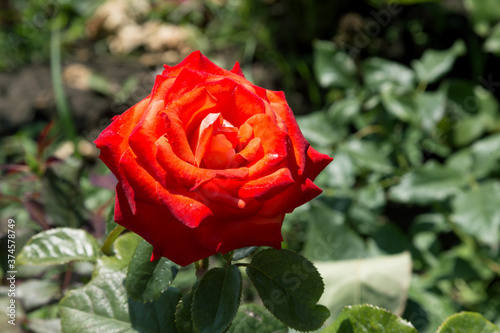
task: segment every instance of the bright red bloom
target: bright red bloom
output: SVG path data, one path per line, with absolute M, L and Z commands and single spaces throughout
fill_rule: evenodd
M 178 65 L 172 67 L 166 66 L 162 74 L 157 77 L 151 94 L 121 115 L 116 117 L 95 142 L 101 153 L 100 157 L 117 177 L 115 217 L 116 222 L 141 236 L 153 245 L 153 260 L 164 256 L 182 266 L 220 252 L 224 253 L 241 247 L 262 246 L 281 247 L 281 226 L 285 215 L 322 192 L 312 181 L 333 159 L 314 150 L 302 135 L 282 92 L 270 91 L 254 85 L 245 79 L 237 62 L 230 72 L 214 64 L 199 52 L 194 52 Z

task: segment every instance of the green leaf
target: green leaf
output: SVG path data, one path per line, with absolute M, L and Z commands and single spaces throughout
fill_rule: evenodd
M 171 287 L 160 295 L 157 301 L 145 303 L 135 301 L 129 298 L 129 308 L 131 324 L 135 331 L 157 333 L 176 333 L 175 315 L 176 307 L 181 299 L 181 294 L 178 289 Z
M 178 305 L 175 315 L 175 321 L 177 330 L 181 333 L 189 333 L 196 332 L 195 327 L 194 329 L 193 321 L 191 313 L 193 296 L 194 292 L 198 286 L 197 281 L 193 286 L 191 291 L 184 296 L 181 301 Z
M 429 49 L 425 51 L 421 58 L 422 59 L 412 61 L 411 66 L 415 69 L 418 79 L 426 83 L 434 83 L 451 69 L 457 57 L 465 54 L 466 50 L 465 43 L 461 40 L 457 40 L 448 50 L 437 50 Z
M 470 312 L 460 312 L 462 313 L 455 314 L 449 317 L 442 325 L 436 333 L 468 333 L 472 332 L 477 333 L 500 333 L 500 329 L 496 326 L 484 318 L 481 314 Z
M 214 268 L 208 271 L 201 279 L 194 293 L 192 303 L 192 317 L 194 326 L 196 330 L 202 333 L 214 333 L 223 332 L 228 328 L 235 317 L 239 306 L 241 293 L 242 283 L 241 274 L 237 266 L 230 265 L 225 268 Z
M 54 224 L 62 227 L 66 226 L 74 228 L 78 228 L 87 223 L 91 216 L 89 212 L 84 205 L 85 199 L 79 185 L 82 172 L 84 165 L 81 160 L 74 158 L 66 158 L 64 162 L 51 164 L 46 170 L 42 179 L 43 183 L 42 190 L 43 197 L 51 199 L 44 201 L 44 207 L 47 214 L 54 220 Z
M 491 181 L 480 185 L 460 194 L 453 200 L 452 204 L 453 210 L 452 221 L 461 227 L 466 233 L 497 250 L 499 245 L 500 213 L 500 183 Z
M 271 332 L 276 333 L 288 333 L 288 327 L 278 321 L 264 308 L 254 304 L 246 304 L 241 306 L 231 326 L 228 331 L 228 333 L 267 333 Z
M 59 283 L 55 281 L 36 279 L 31 279 L 26 281 L 25 281 L 17 287 L 17 295 L 18 300 L 22 302 L 24 310 L 29 311 L 47 304 L 52 300 L 61 298 L 61 288 Z
M 325 283 L 325 292 L 319 301 L 328 307 L 331 313 L 331 320 L 336 317 L 346 305 L 371 304 L 386 308 L 399 315 L 403 313 L 406 302 L 411 280 L 412 261 L 408 251 L 395 255 L 353 260 L 322 262 L 314 262 Z
M 115 251 L 115 255 L 111 257 L 106 256 L 102 256 L 97 262 L 97 269 L 104 268 L 110 270 L 119 271 L 127 268 L 137 247 L 139 243 L 142 239 L 141 237 L 131 232 L 129 232 L 117 238 L 113 244 Z
M 330 124 L 326 116 L 325 112 L 317 111 L 304 116 L 300 116 L 296 118 L 299 126 L 303 134 L 310 143 L 316 147 L 327 147 L 331 145 L 340 139 L 340 134 L 334 130 L 334 129 Z
M 339 150 L 347 153 L 352 159 L 355 165 L 360 167 L 369 169 L 375 171 L 387 173 L 393 171 L 393 166 L 385 153 L 373 142 L 360 140 L 351 140 L 339 146 Z
M 131 260 L 135 251 L 140 243 L 143 239 L 138 235 L 132 232 L 127 233 L 123 234 L 118 237 L 113 244 L 115 255 L 118 259 L 122 260 L 128 264 Z
M 492 30 L 489 35 L 484 44 L 484 49 L 486 52 L 490 52 L 496 54 L 497 56 L 500 55 L 500 23 L 497 23 L 492 29 Z
M 413 246 L 409 240 L 406 234 L 399 228 L 397 224 L 389 222 L 385 222 L 382 226 L 376 226 L 378 227 L 376 231 L 373 235 L 373 240 L 376 244 L 379 250 L 386 254 L 395 254 L 400 253 L 407 250 L 412 249 Z
M 332 104 L 329 108 L 327 112 L 329 117 L 334 124 L 345 124 L 352 120 L 361 110 L 361 103 L 359 99 L 355 96 L 346 96 L 346 97 Z
M 144 240 L 138 245 L 130 262 L 127 275 L 125 282 L 125 286 L 130 297 L 136 301 L 149 302 L 154 300 L 160 296 L 160 294 L 166 290 L 174 279 L 178 271 L 178 266 L 169 260 L 163 257 L 160 259 L 152 262 L 150 260 L 153 250 L 153 246 Z
M 36 333 L 62 333 L 61 324 L 60 319 L 45 319 L 33 318 L 29 319 L 28 326 L 29 332 Z M 3 333 L 9 333 L 9 331 L 2 330 Z
M 110 233 L 111 232 L 116 229 L 119 225 L 115 222 L 114 217 L 115 204 L 113 204 L 111 208 L 110 206 L 109 212 L 107 216 L 105 221 L 106 223 L 106 235 L 107 237 Z
M 472 142 L 481 136 L 485 130 L 487 125 L 484 118 L 481 114 L 463 117 L 459 120 L 453 129 L 453 143 L 457 146 L 461 147 L 466 145 Z
M 500 11 L 498 11 L 498 2 L 495 0 L 484 0 L 480 2 L 473 0 L 465 0 L 464 3 L 468 12 L 471 14 L 474 25 L 474 29 L 479 35 L 483 37 L 487 35 L 490 29 L 490 26 L 497 23 L 500 19 Z
M 469 147 L 455 152 L 449 156 L 446 160 L 445 165 L 448 167 L 455 169 L 460 172 L 464 174 L 471 172 L 473 167 L 473 156 Z
M 447 84 L 451 101 L 447 108 L 451 111 L 449 117 L 454 123 L 453 132 L 453 143 L 458 146 L 464 146 L 471 143 L 482 135 L 486 131 L 495 131 L 499 124 L 498 117 L 498 112 L 499 104 L 491 92 L 480 86 L 461 81 L 453 82 Z
M 486 177 L 489 173 L 496 171 L 494 170 L 499 170 L 500 166 L 499 162 L 500 160 L 500 149 L 497 148 L 500 147 L 500 134 L 495 134 L 487 137 L 483 139 L 477 141 L 472 145 L 471 150 L 472 157 L 473 161 L 471 161 L 472 166 L 474 175 L 478 178 Z
M 335 163 L 330 163 L 322 173 L 318 177 L 317 183 L 320 184 L 321 179 L 325 179 L 325 184 L 330 187 L 345 189 L 350 189 L 354 184 L 356 180 L 356 176 L 358 169 L 354 164 L 351 158 L 348 153 L 341 151 L 336 151 L 334 157 L 335 155 Z
M 412 280 L 409 293 L 409 299 L 405 310 L 404 317 L 408 319 L 417 328 L 419 332 L 426 333 L 426 332 L 433 333 L 437 330 L 440 324 L 449 316 L 455 313 L 456 309 L 450 298 L 442 295 L 439 291 L 428 289 L 436 289 L 426 283 L 419 276 L 415 275 Z
M 386 201 L 384 190 L 382 186 L 377 182 L 373 182 L 361 188 L 356 192 L 357 200 L 361 206 L 371 209 L 375 209 L 385 205 Z
M 461 187 L 467 183 L 467 179 L 464 174 L 457 170 L 450 167 L 440 165 L 436 163 L 428 163 L 423 166 L 418 167 L 403 176 L 401 182 L 390 189 L 389 195 L 392 200 L 399 202 L 422 204 L 422 205 L 437 201 L 443 200 L 455 194 L 459 193 Z
M 445 113 L 446 99 L 445 94 L 441 91 L 434 92 L 424 92 L 415 96 L 416 109 L 420 125 L 426 132 L 431 133 L 435 130 L 436 125 L 443 117 Z
M 414 90 L 415 86 L 415 76 L 413 71 L 409 68 L 399 63 L 380 58 L 367 58 L 362 65 L 362 70 L 365 84 L 370 90 L 378 92 L 389 90 L 397 91 L 399 93 L 409 92 Z
M 134 332 L 129 318 L 128 301 L 125 289 L 123 286 L 123 281 L 125 277 L 125 273 L 121 271 L 101 270 L 100 274 L 94 277 L 87 285 L 82 288 L 70 291 L 60 302 L 61 324 L 65 333 Z
M 233 261 L 237 261 L 245 258 L 254 252 L 258 247 L 259 246 L 253 246 L 251 247 L 247 247 L 238 249 L 234 251 L 232 258 Z
M 385 109 L 391 114 L 395 117 L 403 121 L 408 122 L 414 118 L 415 112 L 416 107 L 413 99 L 409 96 L 402 95 L 396 94 L 389 92 L 382 92 L 381 97 L 381 101 Z
M 355 87 L 357 84 L 356 71 L 356 67 L 353 60 L 345 53 L 338 50 L 334 43 L 326 41 L 318 41 L 314 43 L 314 72 L 321 86 L 324 88 L 336 87 L 345 88 Z
M 137 302 L 128 297 L 124 285 L 125 271 L 110 269 L 98 260 L 98 269 L 89 283 L 84 287 L 70 291 L 60 302 L 61 324 L 65 333 L 137 332 L 152 333 L 176 333 L 174 318 L 175 308 L 181 296 L 179 291 L 174 288 L 170 288 L 162 294 L 156 301 L 148 303 Z
M 344 214 L 338 211 L 332 209 L 325 204 L 318 202 L 311 203 L 311 212 L 312 216 L 307 234 L 307 237 L 304 249 L 304 255 L 313 260 L 325 261 L 328 260 L 349 259 L 358 258 L 366 256 L 367 251 L 363 239 L 347 225 Z
M 95 238 L 82 229 L 60 228 L 53 229 L 41 232 L 32 237 L 23 248 L 17 258 L 18 264 L 25 265 L 51 265 L 62 264 L 77 260 L 96 261 L 100 254 L 100 250 Z
M 321 277 L 313 264 L 303 257 L 293 251 L 287 250 L 266 249 L 255 255 L 246 270 L 249 277 L 256 288 L 266 308 L 278 319 L 287 325 L 297 330 L 304 331 L 319 329 L 330 314 L 326 307 L 316 304 L 324 290 L 324 285 Z
M 372 305 L 357 305 L 346 307 L 332 325 L 323 330 L 322 333 L 405 333 L 418 333 L 416 329 L 409 323 L 386 310 Z
M 474 82 L 465 80 L 455 79 L 448 79 L 439 86 L 439 91 L 445 93 L 447 97 L 446 112 L 446 119 L 453 127 L 454 140 L 460 139 L 459 144 L 464 145 L 471 142 L 485 131 L 494 131 L 499 124 L 497 115 L 499 104 L 490 91 Z M 490 85 L 491 75 L 485 78 L 481 77 L 478 78 L 481 83 L 490 89 L 494 89 Z M 478 121 L 474 124 L 460 125 L 461 122 L 470 122 L 473 120 L 468 120 L 469 116 Z M 465 132 L 472 129 L 473 133 Z M 455 125 L 466 126 L 461 128 Z M 459 137 L 464 136 L 464 138 Z

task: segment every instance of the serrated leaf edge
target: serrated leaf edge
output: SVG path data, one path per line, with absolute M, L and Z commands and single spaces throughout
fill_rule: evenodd
M 263 304 L 266 310 L 276 319 L 283 324 L 288 327 L 290 327 L 297 331 L 302 332 L 309 332 L 317 330 L 317 329 L 303 331 L 303 330 L 293 327 L 286 323 L 275 315 L 267 306 L 263 301 Z M 310 263 L 314 268 L 316 272 L 320 278 L 322 283 L 322 290 L 321 294 L 325 293 L 324 292 L 325 287 L 324 283 L 323 278 L 319 273 L 317 269 L 311 261 L 306 258 L 302 256 L 302 257 Z M 329 309 L 325 306 L 317 303 L 321 297 L 321 295 L 316 301 L 314 305 L 315 309 L 319 307 L 326 308 L 329 312 Z M 277 284 L 273 279 L 259 270 L 257 271 L 261 272 L 264 275 Z M 297 254 L 296 252 L 290 250 L 284 249 L 279 250 L 282 251 L 286 251 L 291 252 Z M 257 270 L 251 263 L 249 264 L 251 265 L 247 266 L 247 270 L 250 267 Z M 256 288 L 260 298 L 262 299 L 262 297 L 259 290 Z M 271 250 L 273 249 L 265 249 L 267 250 L 263 250 L 258 253 L 259 254 L 265 251 Z M 253 284 L 253 280 L 250 277 L 247 271 L 247 274 L 252 282 Z M 280 289 L 284 289 L 281 286 L 280 287 Z M 307 307 L 309 307 L 308 304 Z
M 370 304 L 364 303 L 366 304 L 362 304 L 348 305 L 343 308 L 346 309 L 351 309 L 361 307 L 368 307 L 383 311 L 384 312 L 392 315 L 398 318 L 401 323 L 409 327 L 414 329 L 416 333 L 417 332 L 416 328 L 412 325 L 412 323 L 403 318 L 384 308 L 371 304 Z
M 228 325 L 224 329 L 221 333 L 226 332 L 230 327 L 236 316 L 238 310 L 241 303 L 242 287 L 242 283 L 243 279 L 242 278 L 241 273 L 237 266 L 233 265 L 229 265 L 225 267 L 217 267 L 225 269 L 226 273 L 225 275 L 224 273 L 224 277 L 223 288 L 225 284 L 228 268 L 232 266 L 236 267 L 238 272 L 240 276 L 240 283 L 238 301 L 237 309 L 236 310 Z M 198 290 L 198 288 L 195 289 L 193 296 L 193 302 L 192 307 L 194 304 L 194 299 Z M 193 319 L 193 327 L 197 332 L 201 331 L 196 327 L 196 325 Z M 217 318 L 217 314 L 219 310 L 219 306 L 217 309 L 216 315 L 214 319 Z M 191 306 L 191 316 L 192 314 L 192 308 Z M 200 282 L 200 284 L 202 280 L 201 278 Z
M 494 324 L 492 323 L 479 313 L 475 312 L 467 311 L 461 311 L 461 312 L 451 315 L 444 320 L 438 328 L 439 329 L 435 332 L 437 333 L 441 333 L 440 332 L 443 328 L 443 327 L 447 322 L 455 317 L 462 316 L 460 315 L 467 314 L 476 314 L 481 316 L 482 317 L 483 317 L 484 321 L 493 325 L 499 332 L 500 330 L 500 328 Z
M 151 298 L 147 299 L 143 299 L 143 292 L 141 292 L 141 294 L 140 298 L 136 298 L 130 295 L 127 286 L 127 281 L 129 269 L 131 263 L 135 254 L 139 247 L 140 243 L 145 242 L 149 244 L 148 242 L 143 239 L 144 240 L 140 241 L 133 254 L 127 266 L 127 271 L 126 276 L 124 280 L 125 288 L 128 297 L 129 297 L 135 301 L 140 302 L 144 304 L 148 303 L 153 302 L 159 299 L 164 292 L 169 288 L 177 275 L 178 271 L 178 268 L 176 273 L 172 272 L 173 277 L 172 279 L 164 289 L 160 291 L 156 297 Z M 158 264 L 159 266 L 161 260 L 165 259 L 171 262 L 168 258 L 161 257 L 158 261 L 151 275 L 152 276 L 158 267 Z M 145 291 L 151 282 L 151 279 L 148 279 L 148 281 L 144 289 Z M 176 267 L 178 266 L 172 266 L 173 267 L 171 268 Z
M 198 285 L 199 281 L 196 281 L 193 285 L 191 290 L 188 292 L 188 294 L 184 295 L 179 302 L 176 307 L 175 318 L 175 322 L 177 330 L 181 331 L 179 329 L 177 318 L 177 314 L 184 298 L 185 296 L 186 298 L 189 294 L 190 293 L 192 293 L 191 298 L 195 297 L 194 296 L 194 293 Z M 190 316 L 192 321 L 192 305 L 191 303 L 191 307 L 189 310 Z M 196 329 L 193 323 L 193 327 L 196 331 Z M 192 299 L 191 302 L 192 304 Z

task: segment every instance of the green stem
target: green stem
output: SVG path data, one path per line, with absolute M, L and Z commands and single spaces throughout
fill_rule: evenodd
M 416 89 L 416 90 L 418 93 L 422 93 L 425 92 L 425 91 L 427 87 L 427 82 L 423 81 L 420 81 Z
M 368 135 L 375 133 L 384 133 L 385 131 L 385 129 L 380 125 L 370 125 L 363 128 L 356 132 L 353 136 L 357 138 L 358 139 L 360 139 Z
M 209 265 L 209 259 L 207 258 L 205 258 L 201 260 L 195 262 L 197 280 L 201 280 L 201 279 L 208 269 Z
M 116 239 L 126 228 L 122 226 L 119 225 L 113 229 L 109 234 L 101 248 L 101 249 L 104 254 L 108 256 L 112 256 L 113 252 L 112 248 L 113 244 Z
M 50 53 L 51 55 L 50 60 L 52 81 L 56 103 L 56 108 L 60 121 L 60 125 L 66 132 L 68 139 L 76 143 L 76 130 L 65 94 L 63 85 L 61 59 L 61 35 L 62 17 L 58 16 L 53 20 L 51 28 Z
M 223 259 L 227 262 L 228 265 L 231 265 L 232 258 L 234 253 L 234 251 L 231 251 L 227 253 L 223 255 L 222 254 Z

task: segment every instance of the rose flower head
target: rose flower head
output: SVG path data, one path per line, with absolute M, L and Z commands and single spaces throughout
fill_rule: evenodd
M 237 62 L 231 71 L 220 68 L 196 50 L 177 65 L 165 69 L 156 79 L 151 94 L 122 114 L 113 118 L 112 122 L 94 142 L 101 151 L 100 157 L 118 179 L 116 190 L 115 219 L 117 223 L 138 234 L 153 245 L 152 261 L 163 256 L 182 266 L 220 252 L 225 253 L 239 248 L 251 246 L 268 246 L 280 249 L 282 240 L 281 227 L 285 215 L 320 194 L 321 190 L 312 181 L 331 162 L 331 158 L 314 150 L 302 134 L 283 93 L 264 89 L 252 84 L 244 76 Z

